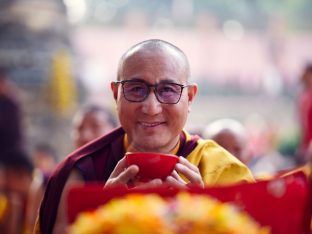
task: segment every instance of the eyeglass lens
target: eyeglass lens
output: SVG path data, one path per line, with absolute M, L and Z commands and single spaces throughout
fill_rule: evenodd
M 179 101 L 183 87 L 179 84 L 171 83 L 167 83 L 165 82 L 154 85 L 150 85 L 142 81 L 127 81 L 123 83 L 123 91 L 126 99 L 130 101 L 136 102 L 140 102 L 145 100 L 148 96 L 150 92 L 150 87 L 153 86 L 155 87 L 154 91 L 156 95 L 157 100 L 162 103 L 173 104 L 177 103 Z

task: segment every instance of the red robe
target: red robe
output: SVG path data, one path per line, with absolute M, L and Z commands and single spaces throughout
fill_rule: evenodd
M 299 110 L 301 129 L 302 132 L 301 137 L 301 147 L 300 149 L 303 154 L 305 161 L 308 160 L 306 155 L 309 145 L 312 141 L 312 92 L 311 90 L 307 90 L 300 96 L 299 101 Z

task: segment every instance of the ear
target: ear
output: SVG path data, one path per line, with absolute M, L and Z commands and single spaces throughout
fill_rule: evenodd
M 189 105 L 192 103 L 197 93 L 197 91 L 198 87 L 196 83 L 192 83 L 194 84 L 190 84 L 192 85 L 188 87 L 188 99 Z
M 111 91 L 112 89 L 114 99 L 117 100 L 118 94 L 118 86 L 115 82 L 111 82 Z

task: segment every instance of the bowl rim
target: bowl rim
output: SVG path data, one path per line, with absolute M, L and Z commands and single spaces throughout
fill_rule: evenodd
M 142 152 L 130 151 L 125 153 L 126 157 L 129 155 L 137 154 L 138 155 L 143 155 L 148 154 L 157 156 L 155 155 L 161 155 L 163 157 L 170 157 L 179 158 L 179 156 L 172 154 L 163 153 L 157 152 Z

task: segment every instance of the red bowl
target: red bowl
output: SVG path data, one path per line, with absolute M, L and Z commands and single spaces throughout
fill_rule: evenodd
M 157 178 L 164 179 L 171 174 L 175 166 L 178 161 L 178 157 L 175 155 L 159 153 L 149 152 L 126 152 L 126 161 L 128 166 L 135 164 L 139 167 L 138 178 L 140 181 L 146 181 Z

